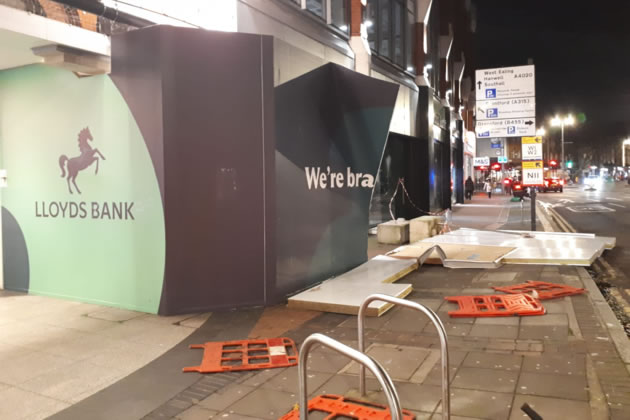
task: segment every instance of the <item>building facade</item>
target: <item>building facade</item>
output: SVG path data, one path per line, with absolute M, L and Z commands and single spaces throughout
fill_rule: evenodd
M 400 217 L 410 218 L 449 208 L 453 202 L 463 201 L 463 179 L 470 171 L 470 158 L 474 145 L 471 94 L 474 65 L 470 47 L 475 28 L 474 10 L 468 0 L 245 0 L 160 2 L 140 0 L 91 2 L 67 0 L 0 0 L 0 48 L 3 55 L 0 83 L 7 88 L 0 96 L 9 123 L 0 128 L 0 166 L 9 189 L 0 194 L 3 206 L 3 238 L 10 238 L 10 249 L 3 252 L 14 290 L 28 290 L 114 304 L 132 309 L 164 313 L 218 308 L 206 306 L 212 300 L 223 307 L 273 303 L 284 296 L 360 263 L 366 254 L 362 240 L 369 225 Z M 328 217 L 318 221 L 317 231 L 304 229 L 313 241 L 304 241 L 300 228 L 288 229 L 281 222 L 295 215 L 278 211 L 297 204 L 309 212 L 321 206 Z M 223 245 L 234 240 L 228 225 L 258 235 L 246 244 L 256 264 L 240 265 Z M 265 279 L 262 284 L 210 291 L 207 276 L 218 266 L 223 274 L 211 278 Z M 35 155 L 42 171 L 31 171 L 22 164 L 25 152 L 45 136 L 55 137 Z M 323 145 L 312 153 L 331 174 L 309 178 L 315 169 L 303 156 L 318 137 Z M 43 242 L 32 246 L 36 234 L 62 235 L 65 241 L 49 254 Z M 109 235 L 127 246 L 107 250 L 121 261 L 108 265 L 102 237 Z M 76 261 L 80 261 L 60 289 L 53 274 Z M 34 126 L 36 137 L 18 116 L 30 114 L 47 123 Z M 292 123 L 299 105 L 302 124 L 314 124 L 308 134 Z M 254 151 L 241 142 L 250 135 L 264 140 Z M 261 220 L 245 217 L 246 203 L 254 203 Z M 78 175 L 80 161 L 96 171 L 90 176 Z M 346 180 L 346 198 L 331 190 Z M 35 192 L 27 177 L 36 177 L 42 189 Z M 213 172 L 199 179 L 206 161 Z M 314 245 L 301 250 L 290 244 L 309 242 Z M 85 162 L 70 154 L 77 146 Z M 153 258 L 152 272 L 140 269 Z M 241 186 L 256 200 L 246 201 Z M 284 190 L 299 191 L 291 196 L 280 196 Z M 80 282 L 92 275 L 94 286 Z M 216 201 L 203 194 L 198 192 L 211 191 Z M 325 214 L 318 210 L 309 221 Z

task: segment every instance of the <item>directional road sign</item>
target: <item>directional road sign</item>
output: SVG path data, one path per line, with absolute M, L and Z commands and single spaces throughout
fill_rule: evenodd
M 515 119 L 510 119 L 488 120 L 477 121 L 475 129 L 477 138 L 510 137 L 534 136 L 536 131 L 535 118 L 517 118 Z
M 535 97 L 529 98 L 517 98 L 497 100 L 481 100 L 477 101 L 477 108 L 476 117 L 477 121 L 484 120 L 512 118 L 520 118 L 527 117 L 532 118 L 536 116 Z
M 535 137 L 522 137 L 522 160 L 543 160 L 543 150 L 542 137 L 539 136 Z
M 480 70 L 476 70 L 476 83 L 475 88 L 477 101 L 505 99 L 531 97 L 535 96 L 535 65 L 522 66 Z
M 523 167 L 523 186 L 543 186 L 543 161 L 522 161 Z

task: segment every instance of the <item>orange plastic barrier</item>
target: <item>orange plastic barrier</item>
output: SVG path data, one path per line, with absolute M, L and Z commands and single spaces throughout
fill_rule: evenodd
M 513 294 L 511 295 L 496 295 L 474 296 L 455 296 L 445 297 L 445 300 L 459 304 L 459 309 L 455 311 L 448 311 L 450 317 L 483 317 L 520 316 L 541 315 L 545 314 L 545 308 L 541 305 L 539 301 L 528 295 L 522 294 Z
M 288 338 L 282 337 L 269 339 L 244 340 L 220 342 L 208 342 L 204 344 L 190 346 L 191 349 L 204 349 L 203 359 L 200 366 L 189 367 L 183 368 L 184 372 L 214 373 L 219 372 L 251 370 L 295 366 L 298 362 L 298 353 L 294 341 Z
M 577 288 L 565 285 L 539 281 L 527 281 L 526 283 L 511 286 L 499 287 L 493 287 L 494 290 L 510 294 L 529 293 L 536 291 L 539 300 L 544 300 L 567 296 L 580 294 L 585 292 L 585 289 L 581 288 Z
M 337 395 L 323 395 L 311 399 L 308 404 L 309 414 L 316 413 L 322 413 L 327 415 L 324 417 L 317 417 L 325 420 L 344 419 L 367 420 L 391 420 L 390 411 L 386 406 L 347 398 Z M 299 420 L 299 411 L 296 408 L 279 419 L 281 420 Z M 416 418 L 414 414 L 407 410 L 403 410 L 403 420 L 415 420 Z

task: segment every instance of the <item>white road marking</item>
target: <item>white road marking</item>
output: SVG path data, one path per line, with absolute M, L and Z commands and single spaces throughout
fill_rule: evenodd
M 610 205 L 622 208 L 626 208 L 626 206 L 618 204 L 612 203 L 607 203 Z
M 584 205 L 580 206 L 566 207 L 569 211 L 576 213 L 598 213 L 611 212 L 615 212 L 616 210 L 598 204 L 596 205 Z

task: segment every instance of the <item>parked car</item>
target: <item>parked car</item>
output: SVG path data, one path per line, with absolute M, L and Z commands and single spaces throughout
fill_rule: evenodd
M 544 186 L 539 188 L 541 191 L 545 193 L 549 191 L 559 192 L 563 192 L 564 180 L 557 178 L 545 178 L 544 181 Z

